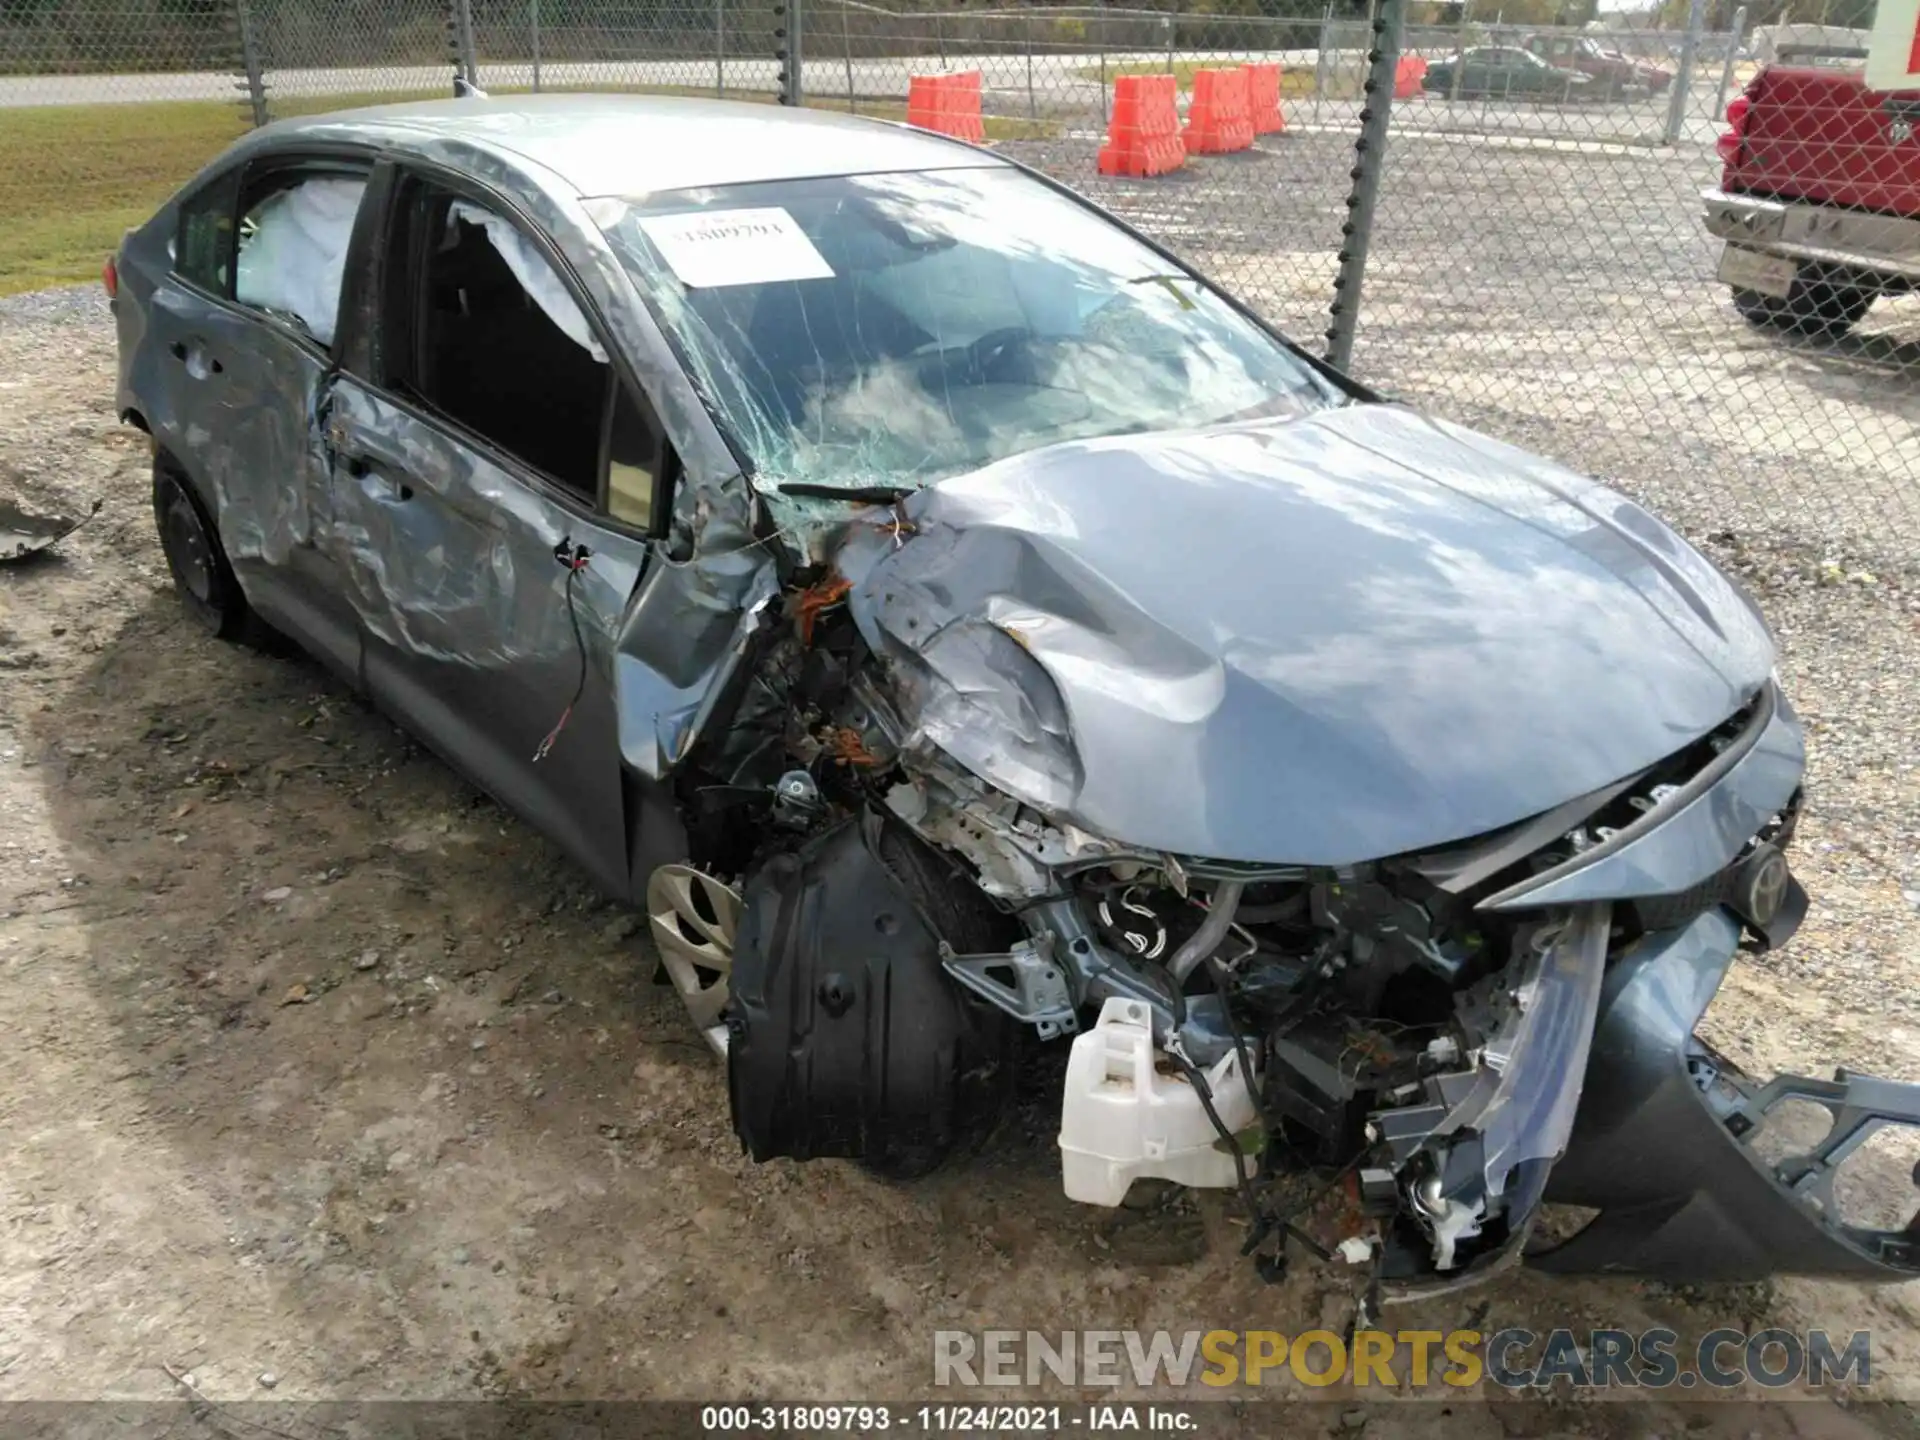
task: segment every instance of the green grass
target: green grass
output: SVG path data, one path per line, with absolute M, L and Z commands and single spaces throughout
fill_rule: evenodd
M 205 101 L 16 108 L 0 117 L 0 211 L 8 220 L 0 229 L 0 295 L 96 277 L 126 229 L 143 221 L 201 167 L 249 128 L 237 103 Z M 274 114 L 293 115 L 410 98 L 404 93 L 276 100 Z
M 94 278 L 126 229 L 143 221 L 200 168 L 248 128 L 239 104 L 208 101 L 19 108 L 0 112 L 0 284 L 1 295 Z M 276 118 L 422 98 L 421 94 L 394 93 L 272 98 L 271 111 Z M 1049 123 L 994 117 L 985 122 L 988 139 L 1018 139 L 1055 133 Z M 903 120 L 904 103 L 860 101 L 858 114 Z M 655 86 L 652 93 L 711 95 L 711 90 Z M 823 108 L 848 110 L 847 102 L 825 97 L 813 103 Z M 774 102 L 772 95 L 732 97 Z
M 143 220 L 203 163 L 243 132 L 238 107 L 222 102 L 196 102 L 9 109 L 0 120 L 0 210 L 8 219 L 0 228 L 0 294 L 95 276 L 125 229 Z

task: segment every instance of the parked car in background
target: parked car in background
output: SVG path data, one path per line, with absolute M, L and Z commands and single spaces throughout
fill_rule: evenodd
M 1422 87 L 1428 92 L 1451 98 L 1583 99 L 1593 86 L 1591 78 L 1574 70 L 1555 67 L 1529 51 L 1515 46 L 1485 46 L 1469 48 L 1451 58 L 1429 65 Z
M 646 909 L 657 958 L 727 1070 L 732 1125 L 754 1159 L 847 1157 L 901 1179 L 968 1152 L 1006 1111 L 1024 1044 L 1068 1046 L 1058 1134 L 1066 1194 L 1117 1207 L 1137 1178 L 1236 1189 L 1270 1272 L 1289 1233 L 1369 1263 L 1382 1290 L 1455 1285 L 1525 1258 L 1548 1269 L 1750 1280 L 1780 1269 L 1892 1281 L 1920 1274 L 1914 1229 L 1871 1230 L 1827 1206 L 1836 1167 L 1873 1128 L 1920 1125 L 1920 1089 L 1855 1074 L 1752 1082 L 1692 1033 L 1723 978 L 1746 954 L 1788 944 L 1808 906 L 1787 858 L 1801 803 L 1803 740 L 1759 609 L 1703 555 L 1630 499 L 1534 455 L 1383 399 L 1304 352 L 1225 292 L 1067 189 L 992 152 L 894 124 L 819 111 L 668 97 L 556 95 L 418 103 L 277 123 L 239 142 L 127 238 L 105 274 L 119 333 L 119 414 L 150 435 L 159 538 L 187 612 L 216 635 L 265 619 L 572 855 L 613 900 Z M 1789 1098 L 1835 1117 L 1822 1149 L 1781 1162 L 1771 1112 Z M 1534 1236 L 1545 1201 L 1591 1212 L 1577 1235 Z
M 1611 99 L 1635 91 L 1658 95 L 1670 88 L 1674 77 L 1673 69 L 1607 47 L 1589 36 L 1561 34 L 1537 34 L 1524 41 L 1524 48 L 1556 68 L 1577 71 L 1593 80 L 1601 98 Z
M 1706 228 L 1725 243 L 1717 276 L 1730 287 L 1734 306 L 1751 323 L 1806 336 L 1835 337 L 1855 326 L 1877 297 L 1906 292 L 1920 279 L 1920 92 L 1878 94 L 1867 89 L 1859 56 L 1824 51 L 1763 67 L 1727 108 L 1728 127 L 1717 143 L 1723 169 L 1720 185 L 1703 193 Z

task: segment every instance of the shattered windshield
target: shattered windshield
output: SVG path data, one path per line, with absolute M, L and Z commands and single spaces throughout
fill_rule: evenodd
M 1075 439 L 1303 413 L 1341 399 L 1312 369 L 1205 286 L 1097 215 L 1016 170 L 984 168 L 768 182 L 665 193 L 600 211 L 611 241 L 676 342 L 706 400 L 763 481 L 851 488 L 919 485 L 1042 445 Z

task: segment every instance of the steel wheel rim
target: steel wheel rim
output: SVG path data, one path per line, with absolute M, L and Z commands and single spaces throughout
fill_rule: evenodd
M 167 556 L 177 581 L 197 600 L 204 604 L 212 604 L 213 574 L 210 545 L 204 528 L 191 502 L 176 484 L 172 485 L 165 510 Z
M 688 865 L 668 865 L 655 870 L 648 884 L 648 921 L 656 950 L 671 982 L 697 1026 L 717 1053 L 726 1053 L 726 1030 L 721 1016 L 729 997 L 734 946 L 742 908 L 737 891 Z

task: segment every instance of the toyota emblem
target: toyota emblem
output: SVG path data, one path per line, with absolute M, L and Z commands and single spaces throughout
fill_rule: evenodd
M 1787 861 L 1780 851 L 1769 845 L 1760 847 L 1744 869 L 1741 902 L 1746 917 L 1755 927 L 1764 928 L 1778 915 L 1785 899 L 1790 881 L 1790 871 Z

